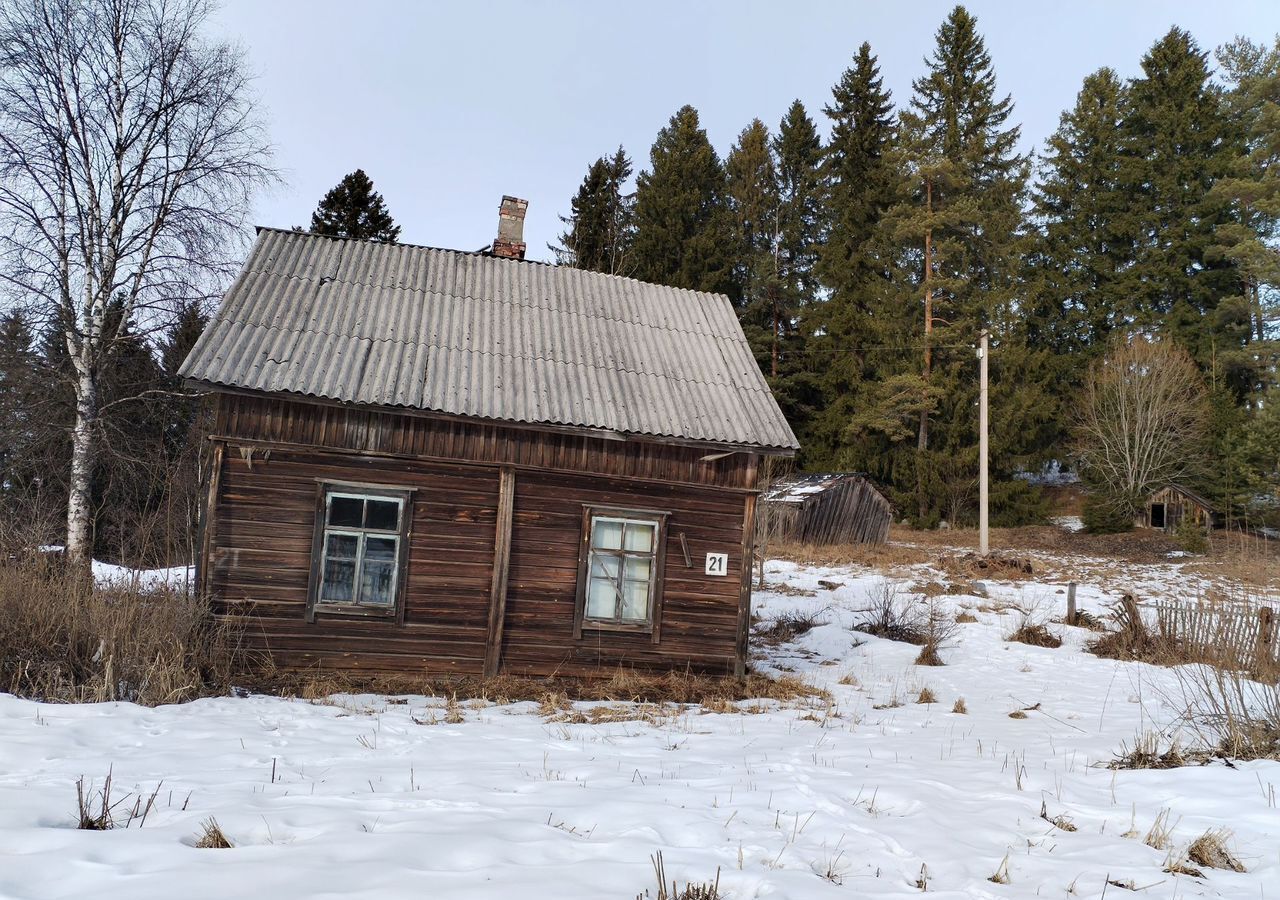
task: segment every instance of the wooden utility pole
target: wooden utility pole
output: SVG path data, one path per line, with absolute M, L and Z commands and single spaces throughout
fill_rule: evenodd
M 988 331 L 984 328 L 980 334 L 980 343 L 978 353 L 980 364 L 979 425 L 980 461 L 979 486 L 979 552 L 984 558 L 989 552 L 989 463 L 988 432 L 989 428 L 988 409 Z

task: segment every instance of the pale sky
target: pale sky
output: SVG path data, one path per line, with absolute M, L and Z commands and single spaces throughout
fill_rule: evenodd
M 305 227 L 319 198 L 347 172 L 363 167 L 383 194 L 404 242 L 475 251 L 496 235 L 498 202 L 504 193 L 530 200 L 526 231 L 530 258 L 546 258 L 589 162 L 623 144 L 640 170 L 657 132 L 680 105 L 693 103 L 721 157 L 754 116 L 774 128 L 793 99 L 801 98 L 825 135 L 827 127 L 821 108 L 862 40 L 870 41 L 896 102 L 905 103 L 951 2 L 697 2 L 612 3 L 491 1 L 473 4 L 370 0 L 226 0 L 214 29 L 245 47 L 285 185 L 259 200 L 254 224 Z M 1280 33 L 1278 0 L 1111 0 L 1047 3 L 1030 0 L 976 0 L 967 4 L 985 36 L 1002 92 L 1012 93 L 1025 151 L 1038 148 L 1073 101 L 1085 75 L 1107 64 L 1127 77 L 1137 74 L 1142 53 L 1174 23 L 1187 29 L 1209 50 L 1239 34 L 1266 41 Z

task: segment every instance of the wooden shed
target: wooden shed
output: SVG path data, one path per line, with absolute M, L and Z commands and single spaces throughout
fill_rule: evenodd
M 761 455 L 790 455 L 798 447 L 747 346 L 728 298 L 523 260 L 523 202 L 504 197 L 502 233 L 491 251 L 460 252 L 261 229 L 245 266 L 182 368 L 187 382 L 210 392 L 216 409 L 198 580 L 220 614 L 242 617 L 249 642 L 284 668 L 331 667 L 365 671 L 589 675 L 621 667 L 743 673 L 750 611 L 749 573 Z
M 887 540 L 892 517 L 892 508 L 888 501 L 865 476 L 858 473 L 810 473 L 791 476 L 780 481 L 761 497 L 760 527 L 770 529 L 770 539 L 790 539 L 809 544 L 822 545 L 857 543 L 882 543 Z
M 1147 501 L 1142 519 L 1137 522 L 1137 526 L 1163 530 L 1170 533 L 1175 532 L 1182 521 L 1188 518 L 1196 525 L 1207 530 L 1221 526 L 1223 517 L 1210 501 L 1197 493 L 1179 484 L 1170 484 L 1155 491 Z

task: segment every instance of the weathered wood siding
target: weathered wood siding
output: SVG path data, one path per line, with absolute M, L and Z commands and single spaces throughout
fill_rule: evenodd
M 592 675 L 621 666 L 731 672 L 742 664 L 741 631 L 750 606 L 742 598 L 757 459 L 750 453 L 704 463 L 705 449 L 599 438 L 272 399 L 226 394 L 219 396 L 210 512 L 207 518 L 202 580 L 221 611 L 248 616 L 247 640 L 285 667 L 325 666 L 372 671 L 481 673 L 490 634 L 500 635 L 499 653 L 488 653 L 499 670 L 529 674 Z M 305 619 L 318 491 L 325 480 L 392 485 L 413 491 L 403 622 L 319 614 L 313 624 Z M 659 642 L 644 634 L 584 630 L 581 640 L 572 637 L 584 503 L 669 511 Z M 508 567 L 495 578 L 495 547 L 500 551 L 500 486 L 504 468 L 513 487 Z M 729 553 L 728 576 L 703 575 L 705 553 Z
M 1175 532 L 1182 521 L 1187 518 L 1196 526 L 1208 530 L 1214 526 L 1216 518 L 1212 509 L 1199 502 L 1174 486 L 1167 486 L 1154 492 L 1147 502 L 1144 513 L 1136 524 L 1140 527 L 1154 528 L 1159 527 L 1169 533 Z M 1153 518 L 1155 513 L 1154 506 L 1164 506 L 1163 526 L 1155 525 Z
M 806 544 L 825 545 L 860 543 L 878 544 L 887 541 L 892 518 L 892 508 L 887 499 L 864 477 L 848 476 L 798 500 L 772 499 L 764 501 L 761 516 L 761 526 L 769 529 L 773 538 L 795 540 Z

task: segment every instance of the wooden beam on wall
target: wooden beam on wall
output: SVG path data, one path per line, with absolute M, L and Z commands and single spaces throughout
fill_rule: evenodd
M 755 514 L 757 499 L 756 495 L 750 495 L 745 498 L 742 540 L 742 576 L 739 601 L 738 618 L 737 650 L 734 668 L 735 675 L 739 677 L 745 676 L 748 653 L 748 641 L 751 613 L 750 609 L 755 529 Z
M 489 613 L 484 673 L 485 677 L 494 677 L 501 667 L 502 642 L 508 583 L 515 487 L 515 469 L 504 466 L 500 471 L 499 494 L 496 522 L 493 569 L 491 583 Z
M 211 455 L 206 498 L 201 508 L 200 533 L 195 563 L 196 567 L 195 580 L 197 596 L 207 597 L 209 593 L 210 570 L 213 556 L 216 549 L 216 508 L 219 498 L 222 463 L 225 447 L 223 441 L 211 441 Z

